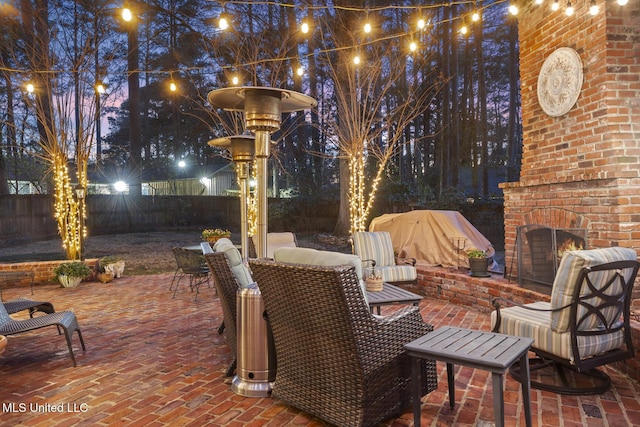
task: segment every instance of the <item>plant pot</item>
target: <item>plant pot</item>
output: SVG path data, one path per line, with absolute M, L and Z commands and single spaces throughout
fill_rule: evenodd
M 62 287 L 69 288 L 76 288 L 82 280 L 82 277 L 71 276 L 63 275 L 58 275 L 58 280 L 60 283 Z
M 125 261 L 118 261 L 118 262 L 105 265 L 104 267 L 105 273 L 111 274 L 114 278 L 119 278 L 123 276 L 125 265 Z
M 102 272 L 97 274 L 97 278 L 100 282 L 105 283 L 111 282 L 114 278 L 114 276 L 112 273 Z
M 210 243 L 215 243 L 222 238 L 229 238 L 232 236 L 228 235 L 222 235 L 220 236 L 212 236 L 205 238 L 205 242 L 206 241 Z
M 473 277 L 490 277 L 488 270 L 489 259 L 485 257 L 483 258 L 469 258 L 469 263 L 471 272 L 469 273 Z

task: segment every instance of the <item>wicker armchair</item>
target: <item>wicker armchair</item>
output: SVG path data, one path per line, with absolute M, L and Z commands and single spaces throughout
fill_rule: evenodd
M 219 332 L 225 331 L 226 335 L 226 340 L 232 351 L 233 360 L 226 372 L 226 376 L 232 376 L 235 370 L 237 362 L 237 346 L 236 323 L 236 296 L 239 286 L 235 277 L 232 272 L 224 252 L 215 252 L 203 254 L 211 272 L 216 290 L 219 297 L 223 312 L 224 322 L 219 329 Z
M 417 307 L 408 307 L 385 317 L 374 317 L 365 301 L 353 266 L 317 266 L 279 263 L 262 259 L 250 261 L 253 276 L 260 287 L 275 341 L 277 364 L 277 370 L 272 396 L 333 424 L 341 426 L 374 426 L 387 419 L 399 415 L 410 402 L 410 362 L 402 346 L 434 329 L 423 321 Z M 435 389 L 437 385 L 435 362 L 431 361 L 423 365 L 423 395 Z

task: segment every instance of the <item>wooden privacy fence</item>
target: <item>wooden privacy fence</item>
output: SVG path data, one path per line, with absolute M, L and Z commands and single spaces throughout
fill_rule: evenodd
M 96 195 L 90 194 L 87 199 L 87 226 L 90 235 L 97 235 L 164 230 L 187 227 L 222 227 L 240 230 L 240 211 L 239 198 L 235 196 L 158 196 Z M 0 244 L 14 244 L 31 241 L 51 239 L 57 237 L 57 226 L 53 216 L 53 197 L 45 195 L 0 195 Z M 269 230 L 298 232 L 331 233 L 336 225 L 339 206 L 338 202 L 314 203 L 304 199 L 273 199 L 269 200 Z M 501 204 L 489 204 L 463 207 L 459 210 L 480 232 L 492 242 L 496 250 L 503 250 L 504 234 Z M 411 210 L 411 206 L 405 205 L 401 211 Z
M 190 226 L 223 227 L 240 230 L 240 206 L 238 197 L 208 196 L 142 196 L 138 197 L 127 195 L 89 195 L 87 199 L 87 227 L 90 234 L 96 235 L 151 231 Z M 28 241 L 49 239 L 57 237 L 57 225 L 53 215 L 54 204 L 53 197 L 45 195 L 8 195 L 0 197 L 0 244 L 13 244 Z M 289 230 L 299 232 L 331 232 L 335 226 L 338 210 L 337 202 L 305 210 L 313 214 L 307 219 L 305 212 L 292 213 L 287 219 L 280 217 L 270 218 L 269 228 L 275 231 Z M 295 201 L 280 199 L 269 199 L 269 211 L 282 212 L 278 207 L 282 204 L 295 205 Z

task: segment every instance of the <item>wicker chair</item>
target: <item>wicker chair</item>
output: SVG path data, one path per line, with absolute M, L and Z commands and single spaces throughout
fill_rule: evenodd
M 226 257 L 224 252 L 215 252 L 205 254 L 204 256 L 213 277 L 214 284 L 222 307 L 224 320 L 222 325 L 219 328 L 219 333 L 226 332 L 226 340 L 232 351 L 233 360 L 226 372 L 226 376 L 232 376 L 236 368 L 237 360 L 236 309 L 236 297 L 239 286 Z
M 37 312 L 41 312 L 46 314 L 50 314 L 55 312 L 55 310 L 52 303 L 49 302 L 35 301 L 23 298 L 18 298 L 18 299 L 5 302 L 3 304 L 8 314 L 13 314 L 21 311 L 28 310 L 30 317 L 34 317 L 33 315 Z
M 0 334 L 5 336 L 27 332 L 50 326 L 56 326 L 58 330 L 63 329 L 73 366 L 77 366 L 72 347 L 72 336 L 74 331 L 77 331 L 80 343 L 83 351 L 85 350 L 85 345 L 77 319 L 74 313 L 70 311 L 63 311 L 37 316 L 22 320 L 15 320 L 10 317 L 4 304 L 0 304 Z M 48 310 L 49 306 L 41 306 L 43 310 Z
M 630 305 L 631 295 L 638 269 L 637 252 L 628 248 L 613 247 L 603 249 L 568 251 L 562 257 L 553 285 L 550 303 L 538 302 L 523 305 L 498 297 L 493 303 L 496 309 L 491 316 L 493 331 L 512 335 L 529 337 L 535 340 L 531 349 L 538 357 L 529 363 L 532 387 L 569 395 L 603 394 L 610 386 L 610 377 L 596 367 L 635 357 L 630 324 Z M 519 366 L 515 365 L 510 371 L 513 377 L 520 381 Z M 500 304 L 513 305 L 503 309 Z
M 253 276 L 260 287 L 275 341 L 277 370 L 272 396 L 333 424 L 340 426 L 374 426 L 387 419 L 399 415 L 410 402 L 410 362 L 402 346 L 434 329 L 423 321 L 417 307 L 409 307 L 396 311 L 385 317 L 374 317 L 365 301 L 353 266 L 316 266 L 282 263 L 261 259 L 249 261 Z M 435 389 L 437 385 L 435 362 L 431 361 L 423 365 L 423 395 Z

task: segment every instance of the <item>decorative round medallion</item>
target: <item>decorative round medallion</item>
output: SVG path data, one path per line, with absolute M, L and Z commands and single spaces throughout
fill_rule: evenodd
M 582 63 L 579 54 L 574 50 L 568 47 L 564 47 L 556 50 L 545 60 L 542 67 L 538 78 L 537 93 L 539 102 L 544 112 L 550 116 L 557 117 L 564 115 L 575 105 L 581 90 L 583 79 Z

